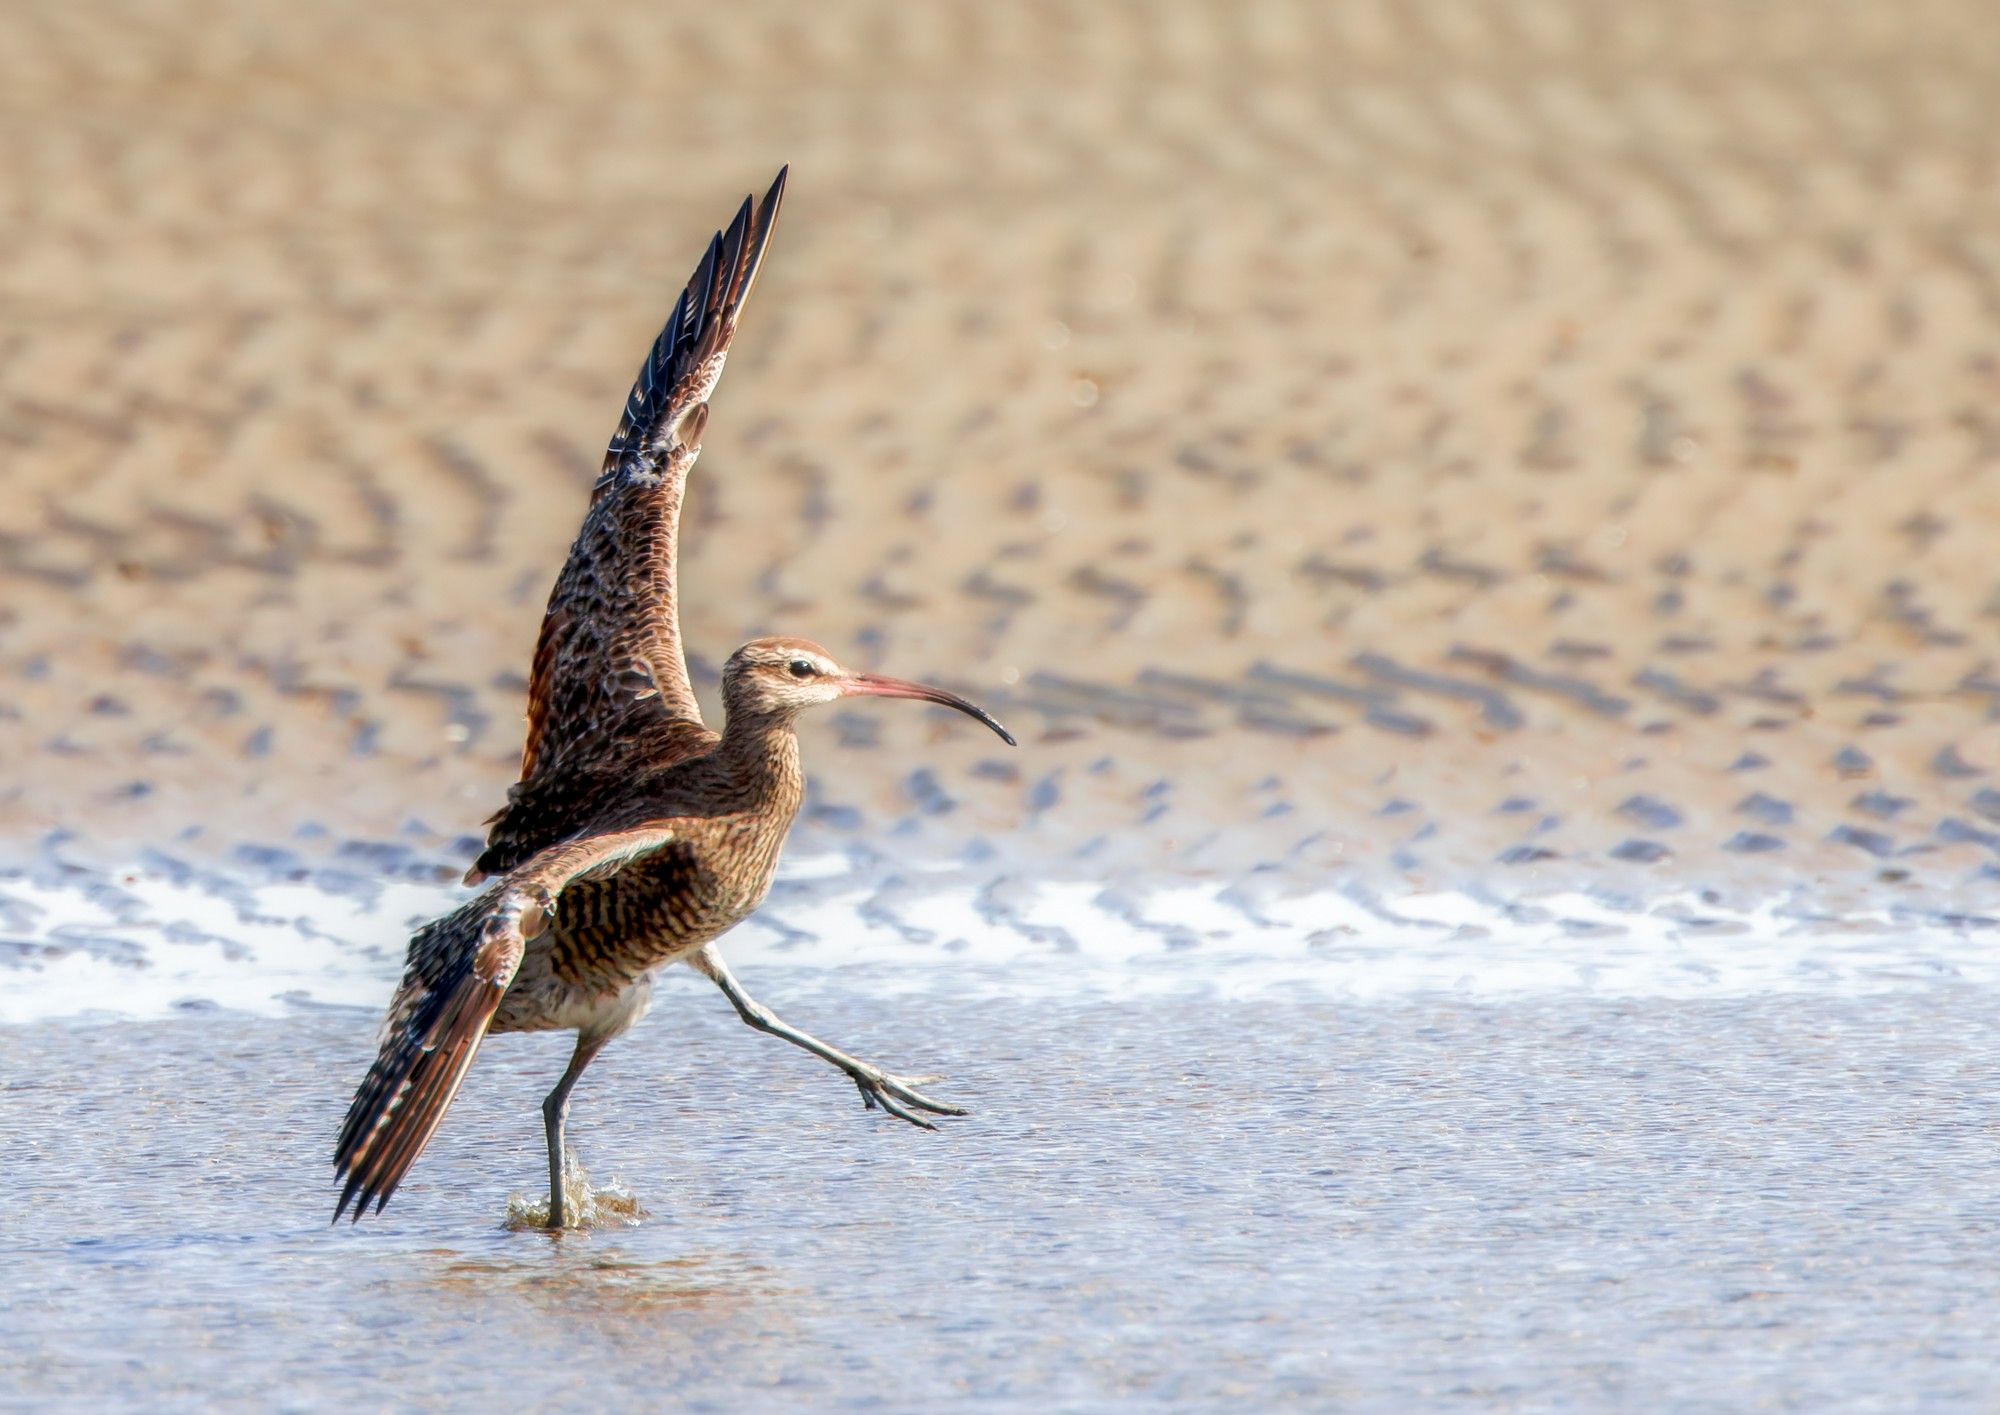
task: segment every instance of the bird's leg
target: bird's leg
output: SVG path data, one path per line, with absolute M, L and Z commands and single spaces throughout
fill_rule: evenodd
M 594 1038 L 580 1034 L 570 1062 L 558 1083 L 545 1099 L 543 1105 L 550 1171 L 550 1189 L 548 1228 L 561 1231 L 566 1225 L 564 1175 L 565 1128 L 571 1091 L 583 1072 L 610 1038 Z
M 712 942 L 688 958 L 689 965 L 716 983 L 749 1026 L 783 1039 L 829 1062 L 854 1080 L 868 1108 L 879 1106 L 887 1113 L 921 1128 L 936 1129 L 932 1122 L 905 1106 L 942 1115 L 967 1115 L 966 1109 L 936 1102 L 916 1091 L 911 1080 L 890 1075 L 788 1025 L 747 993 L 726 965 Z

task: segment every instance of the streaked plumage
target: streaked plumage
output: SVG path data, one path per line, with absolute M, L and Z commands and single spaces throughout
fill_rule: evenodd
M 759 205 L 746 199 L 727 231 L 715 236 L 635 380 L 580 532 L 551 595 L 532 668 L 522 773 L 466 880 L 486 889 L 412 938 L 403 981 L 387 1013 L 378 1058 L 355 1096 L 336 1146 L 335 1165 L 344 1183 L 336 1213 L 381 1209 L 430 1140 L 489 1032 L 576 1029 L 577 1051 L 544 1109 L 550 1154 L 552 1227 L 563 1224 L 562 1137 L 570 1088 L 601 1047 L 644 1015 L 659 968 L 686 960 L 721 986 L 745 1020 L 831 1061 L 854 1079 L 866 1103 L 925 1127 L 924 1114 L 963 1114 L 919 1094 L 912 1086 L 789 1027 L 747 996 L 711 944 L 764 901 L 805 788 L 792 721 L 804 708 L 852 695 L 913 697 L 957 708 L 1013 740 L 978 708 L 942 690 L 847 671 L 805 639 L 758 639 L 738 650 L 724 669 L 725 732 L 705 727 L 685 670 L 676 603 L 676 545 L 681 498 L 737 321 L 765 254 L 786 178 L 783 170 Z

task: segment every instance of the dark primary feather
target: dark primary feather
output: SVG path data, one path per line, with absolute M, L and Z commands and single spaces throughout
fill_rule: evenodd
M 746 196 L 726 232 L 716 233 L 647 356 L 630 391 L 621 420 L 608 445 L 595 495 L 603 495 L 623 469 L 652 470 L 645 462 L 656 453 L 664 413 L 686 411 L 674 390 L 688 380 L 703 360 L 725 348 L 761 265 L 782 196 L 789 167 L 782 169 L 756 209 Z

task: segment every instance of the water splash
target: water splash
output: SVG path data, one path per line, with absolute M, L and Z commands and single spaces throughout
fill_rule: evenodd
M 650 1215 L 620 1178 L 614 1175 L 602 1188 L 593 1187 L 588 1174 L 572 1147 L 564 1146 L 563 1187 L 565 1207 L 571 1217 L 564 1231 L 589 1231 L 638 1227 Z M 508 1197 L 503 1227 L 510 1232 L 550 1231 L 549 1206 L 546 1196 L 534 1200 L 515 1192 Z

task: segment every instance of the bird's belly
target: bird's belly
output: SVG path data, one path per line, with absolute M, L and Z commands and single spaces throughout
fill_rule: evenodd
M 650 1006 L 656 969 L 645 970 L 631 978 L 613 977 L 579 982 L 559 976 L 552 967 L 548 950 L 530 950 L 503 998 L 489 1030 L 501 1032 L 574 1029 L 590 1037 L 617 1036 L 638 1023 Z
M 617 1035 L 635 1025 L 650 1005 L 654 978 L 660 970 L 689 956 L 749 914 L 755 901 L 743 900 L 740 907 L 727 907 L 735 901 L 712 900 L 698 919 L 645 919 L 626 917 L 624 930 L 613 933 L 548 932 L 531 942 L 490 1028 L 494 1032 L 575 1029 L 593 1036 Z

